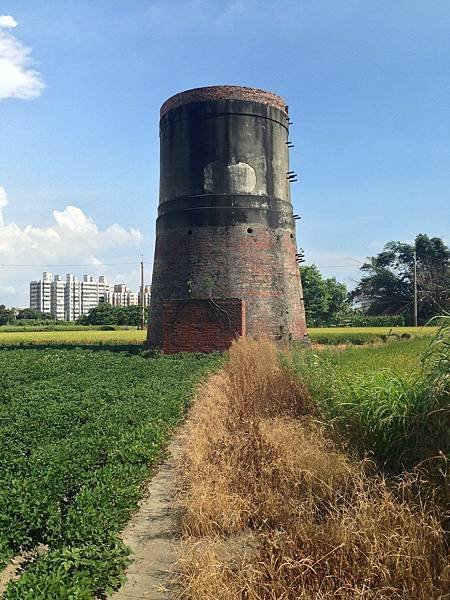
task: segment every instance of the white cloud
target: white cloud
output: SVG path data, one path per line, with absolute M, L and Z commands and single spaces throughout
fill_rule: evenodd
M 134 228 L 127 229 L 116 223 L 106 228 L 102 229 L 77 206 L 67 206 L 63 211 L 53 210 L 53 221 L 49 227 L 36 227 L 30 224 L 22 227 L 12 221 L 8 222 L 3 213 L 3 209 L 8 203 L 5 189 L 0 186 L 0 264 L 7 267 L 0 269 L 0 294 L 12 294 L 15 287 L 19 294 L 13 301 L 22 306 L 27 304 L 27 289 L 29 281 L 40 277 L 41 272 L 49 265 L 69 265 L 73 264 L 92 265 L 91 269 L 97 272 L 102 268 L 103 262 L 121 262 L 125 247 L 140 248 L 144 239 L 140 231 Z M 70 272 L 80 275 L 83 269 L 64 266 L 60 268 L 46 269 L 61 273 Z M 13 265 L 37 265 L 29 268 L 15 267 Z M 138 254 L 134 248 L 130 254 Z M 98 256 L 107 258 L 102 260 Z M 89 271 L 88 267 L 84 272 Z
M 13 222 L 6 222 L 3 216 L 2 206 L 6 206 L 6 195 L 4 189 L 0 187 L 0 251 L 2 258 L 2 262 L 14 262 L 24 257 L 36 256 L 37 261 L 46 260 L 50 258 L 56 263 L 62 259 L 71 258 L 82 259 L 93 264 L 99 263 L 95 254 L 118 246 L 129 245 L 139 246 L 142 242 L 142 235 L 139 230 L 132 228 L 127 230 L 118 224 L 114 224 L 103 230 L 99 229 L 95 222 L 79 208 L 74 206 L 68 206 L 62 211 L 53 211 L 54 224 L 47 228 L 41 228 L 28 225 L 22 228 Z
M 17 26 L 17 22 L 9 15 L 0 16 L 0 100 L 10 98 L 31 99 L 40 95 L 45 87 L 44 83 L 39 72 L 31 68 L 32 64 L 31 53 L 31 48 L 26 46 L 7 30 Z
M 15 20 L 11 15 L 2 15 L 4 16 L 0 16 L 0 27 L 7 28 L 13 28 L 17 26 L 18 24 Z
M 6 191 L 3 186 L 0 186 L 0 228 L 3 224 L 3 210 L 2 210 L 8 203 Z
M 7 196 L 6 191 L 3 186 L 0 186 L 0 209 L 7 205 L 8 201 L 7 200 Z

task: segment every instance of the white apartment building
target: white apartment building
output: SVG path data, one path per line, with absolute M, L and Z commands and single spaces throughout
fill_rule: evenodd
M 85 274 L 81 283 L 81 314 L 87 315 L 91 309 L 96 307 L 99 303 L 99 297 L 98 282 L 95 281 L 93 277 Z
M 65 316 L 65 284 L 62 280 L 60 275 L 55 275 L 53 280 L 50 285 L 50 313 L 53 319 L 60 320 L 64 320 Z
M 148 286 L 144 286 L 144 292 L 143 296 L 144 302 L 144 307 L 149 307 L 150 305 L 151 291 L 151 287 L 149 284 Z M 138 300 L 139 306 L 142 306 L 141 295 L 141 291 L 139 291 L 138 296 Z
M 88 314 L 91 309 L 96 307 L 99 303 L 107 301 L 110 287 L 104 276 L 100 276 L 97 282 L 92 276 L 84 275 L 83 280 L 79 281 L 73 274 L 67 274 L 64 282 L 58 274 L 52 278 L 52 273 L 44 272 L 42 280 L 30 282 L 30 307 L 51 315 L 54 319 L 72 321 L 77 319 L 83 314 Z
M 129 290 L 129 288 L 124 284 L 117 284 L 113 286 L 113 291 L 110 291 L 106 296 L 106 302 L 107 302 L 114 306 L 131 306 L 139 304 L 138 294 Z
M 107 282 L 105 276 L 99 276 L 98 284 L 99 294 L 99 301 L 102 302 L 106 302 L 106 297 L 110 290 L 110 286 Z
M 88 275 L 84 275 L 80 285 L 81 310 L 81 314 L 87 315 L 91 309 L 96 307 L 102 302 L 106 302 L 110 287 L 103 275 L 99 277 L 98 281 L 95 281 L 93 277 Z
M 30 282 L 30 307 L 41 312 L 51 314 L 51 292 L 52 274 L 44 271 L 42 281 L 34 281 Z
M 81 288 L 80 283 L 76 277 L 71 274 L 67 274 L 66 279 L 64 293 L 64 319 L 67 321 L 73 321 L 79 318 L 81 314 Z
M 37 310 L 41 310 L 42 285 L 42 281 L 30 281 L 30 308 Z

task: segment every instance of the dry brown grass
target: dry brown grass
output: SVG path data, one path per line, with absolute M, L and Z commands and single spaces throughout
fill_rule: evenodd
M 184 549 L 182 560 L 184 597 L 194 600 L 225 600 L 239 598 L 251 600 L 338 599 L 390 599 L 427 600 L 444 598 L 445 583 L 443 579 L 445 554 L 444 535 L 434 516 L 395 496 L 382 478 L 377 477 L 370 464 L 352 460 L 333 441 L 316 408 L 289 368 L 280 364 L 275 348 L 265 341 L 240 340 L 232 346 L 228 364 L 200 386 L 186 426 L 183 440 L 184 458 L 181 469 Z

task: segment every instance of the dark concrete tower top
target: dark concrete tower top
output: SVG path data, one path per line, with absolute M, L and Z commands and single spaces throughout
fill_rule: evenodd
M 162 106 L 160 112 L 161 118 L 170 110 L 182 105 L 194 102 L 221 100 L 235 100 L 260 103 L 276 108 L 284 112 L 287 117 L 288 108 L 282 97 L 270 92 L 261 89 L 241 86 L 221 85 L 195 88 L 178 93 L 168 99 Z
M 290 202 L 290 191 L 286 173 L 289 169 L 288 162 L 288 116 L 286 103 L 280 96 L 260 89 L 237 86 L 211 86 L 184 91 L 169 98 L 161 107 L 160 132 L 161 141 L 160 216 L 170 208 L 161 206 L 177 199 L 189 197 L 191 203 L 202 203 L 201 196 L 209 195 L 208 201 L 223 203 L 223 195 L 234 197 L 234 204 L 253 198 L 270 198 L 274 201 Z M 290 205 L 286 210 L 292 212 Z

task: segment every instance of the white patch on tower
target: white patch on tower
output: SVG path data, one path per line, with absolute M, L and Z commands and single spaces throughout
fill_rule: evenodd
M 221 161 L 215 161 L 208 164 L 204 169 L 204 189 L 206 193 L 243 194 L 252 193 L 256 186 L 256 172 L 249 164 L 242 162 L 233 163 L 228 165 Z

